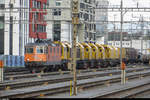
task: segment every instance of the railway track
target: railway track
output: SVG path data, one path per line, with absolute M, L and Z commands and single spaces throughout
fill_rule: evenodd
M 96 86 L 94 85 L 95 90 L 92 89 L 94 88 L 90 86 L 91 89 L 88 89 L 90 88 L 85 86 L 84 90 L 85 92 L 78 93 L 78 95 L 76 96 L 69 96 L 69 90 L 67 95 L 66 91 L 65 93 L 60 93 L 60 94 L 58 93 L 53 95 L 49 95 L 49 94 L 43 97 L 46 98 L 64 98 L 62 97 L 67 98 L 149 98 L 150 96 L 150 78 L 148 74 L 148 76 L 142 79 L 135 79 L 134 75 L 133 77 L 128 77 L 130 81 L 131 82 L 127 81 L 127 83 L 125 85 L 117 84 L 117 82 L 112 82 L 111 81 L 111 85 L 107 86 L 109 85 L 105 86 L 101 85 L 102 86 Z M 119 83 L 120 83 L 120 81 L 118 82 Z
M 12 75 L 12 73 L 5 75 L 3 76 L 5 76 L 4 79 L 5 80 L 12 80 L 26 78 L 32 78 L 36 77 L 40 74 L 40 76 L 44 77 L 45 76 L 55 75 L 64 74 L 70 74 L 70 71 L 59 71 L 57 72 L 42 73 L 37 73 L 32 74 L 27 72 L 17 72 L 19 73 L 14 72 Z M 105 71 L 114 70 L 118 70 L 121 68 L 119 67 L 113 67 L 111 68 L 106 68 L 92 69 L 82 70 L 78 70 L 79 73 L 84 73 L 96 71 Z M 128 68 L 132 68 L 135 66 L 131 65 L 129 66 L 126 67 Z M 145 68 L 147 67 L 145 66 L 144 66 Z M 16 75 L 13 75 L 14 74 Z
M 15 72 L 7 73 L 3 73 L 7 76 L 5 76 L 5 80 L 7 80 L 11 77 L 13 77 L 13 79 L 27 78 L 28 78 L 32 77 L 30 78 L 35 77 L 37 76 L 34 74 L 41 74 L 39 73 L 35 73 L 33 74 L 28 71 L 22 71 L 20 72 Z M 115 70 L 120 68 L 118 67 L 114 67 L 112 68 L 104 68 L 94 69 L 80 70 L 81 73 L 92 72 L 94 70 L 99 71 L 103 71 L 107 70 L 105 71 L 110 70 Z M 42 76 L 56 75 L 61 74 L 59 73 L 68 74 L 71 72 L 69 71 L 58 71 L 56 72 L 42 73 L 41 72 Z
M 146 92 L 150 91 L 150 81 L 144 81 L 146 82 L 142 81 L 144 82 L 140 82 L 136 84 L 131 84 L 123 88 L 118 89 L 114 90 L 111 91 L 103 94 L 92 97 L 93 98 L 134 98 L 139 95 L 142 95 L 140 94 Z
M 22 88 L 29 87 L 37 85 L 42 85 L 47 83 L 50 84 L 61 82 L 63 82 L 67 81 L 72 80 L 73 76 L 72 78 L 72 75 L 68 76 L 68 74 L 64 75 L 59 75 L 53 76 L 49 76 L 38 78 L 25 79 L 13 81 L 9 82 L 11 81 L 6 82 L 2 84 L 0 84 L 0 90 L 4 90 L 8 87 L 12 87 L 10 88 L 12 89 Z M 79 80 L 91 78 L 96 77 L 102 77 L 112 75 L 116 75 L 120 74 L 120 70 L 116 70 L 118 71 L 101 72 L 97 72 L 81 73 L 79 74 L 78 77 Z M 137 68 L 135 69 L 129 69 L 125 72 L 129 73 L 134 72 L 136 69 L 137 73 L 139 71 L 147 70 L 150 69 L 150 68 Z
M 139 92 L 136 91 L 137 92 L 130 94 L 132 95 L 130 95 L 125 98 L 150 98 L 150 88 L 149 87 L 141 91 L 137 91 Z
M 28 74 L 31 72 L 29 71 L 22 71 L 18 72 L 9 72 L 11 73 L 8 72 L 3 74 L 6 76 L 18 75 L 25 74 L 23 75 Z
M 12 97 L 10 98 L 19 97 L 19 98 L 26 97 L 36 97 L 40 96 L 40 94 L 48 95 L 51 94 L 62 92 L 69 91 L 70 84 L 69 80 L 70 80 L 69 78 L 68 80 L 59 82 L 58 84 L 58 82 L 53 84 L 46 84 L 42 86 L 36 86 L 28 88 L 12 90 L 8 90 L 6 91 L 0 92 L 0 97 L 3 98 L 7 98 L 8 96 L 8 98 Z M 83 76 L 82 75 L 83 79 L 78 76 L 78 80 L 81 80 L 78 82 L 78 86 L 84 86 L 82 87 L 87 88 L 93 86 L 102 85 L 107 84 L 105 83 L 109 81 L 110 83 L 119 82 L 120 80 L 120 76 L 118 71 L 118 74 L 114 73 L 116 75 L 110 76 L 106 75 L 108 76 L 100 77 L 97 73 L 97 75 L 92 74 L 90 78 L 90 75 L 86 76 L 88 78 L 86 78 Z M 142 72 L 134 72 L 132 71 L 134 70 L 130 70 L 129 71 L 134 73 L 128 73 L 127 78 L 128 76 L 128 79 L 140 78 L 138 77 L 141 75 L 145 76 L 143 77 L 150 76 L 150 71 Z M 59 79 L 58 79 L 59 81 L 61 80 Z M 70 77 L 71 78 L 72 80 L 72 77 Z M 38 83 L 40 82 L 35 82 Z
M 7 75 L 3 78 L 6 80 L 9 80 L 10 78 L 17 79 L 26 78 L 30 78 L 37 77 L 38 74 L 41 74 L 41 76 L 58 75 L 61 73 L 62 74 L 70 74 L 70 71 L 57 71 L 59 72 L 55 72 L 43 73 L 36 73 L 32 74 L 27 72 L 19 72 L 15 73 L 17 72 L 6 74 Z M 91 72 L 95 70 L 96 71 L 103 71 L 112 70 L 121 69 L 118 67 L 115 67 L 111 68 L 106 68 L 94 69 L 80 70 L 81 73 Z
M 24 68 L 8 68 L 8 67 L 4 69 L 4 75 L 6 76 L 10 76 L 14 75 L 12 76 L 21 75 L 19 74 L 24 75 L 31 74 L 31 73 L 28 69 Z M 115 66 L 117 67 L 100 68 L 96 70 L 102 71 L 105 70 L 110 70 L 117 69 L 120 67 Z M 139 64 L 129 64 L 128 63 L 127 67 L 138 66 L 139 66 Z M 94 69 L 83 70 L 85 69 L 81 70 L 81 71 L 86 72 L 91 71 Z M 57 73 L 57 71 L 52 71 L 54 72 L 49 72 L 52 73 Z M 69 71 L 63 71 L 63 73 L 67 73 Z M 140 64 L 140 65 L 144 66 L 146 66 L 148 65 L 144 65 Z
M 4 75 L 13 75 L 26 74 L 30 73 L 29 70 L 23 67 L 15 68 L 16 67 L 13 68 L 7 67 L 5 68 L 4 69 Z

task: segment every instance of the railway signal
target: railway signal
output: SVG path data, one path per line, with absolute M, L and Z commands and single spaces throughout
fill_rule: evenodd
M 77 86 L 76 88 L 77 83 L 76 68 L 76 41 L 77 29 L 79 22 L 79 10 L 78 12 L 79 8 L 78 10 L 79 2 L 78 0 L 72 0 L 72 21 L 73 29 L 73 33 L 72 37 L 73 35 L 72 40 L 72 65 L 74 77 L 73 80 L 74 81 L 73 88 L 73 94 L 76 95 L 77 95 Z
M 126 83 L 125 70 L 126 67 L 124 62 L 122 62 L 121 68 L 122 72 L 121 77 L 121 83 L 124 84 Z
M 0 61 L 0 82 L 3 82 L 3 61 Z
M 123 41 L 122 37 L 123 38 L 122 34 L 123 20 L 123 16 L 126 12 L 123 14 L 123 0 L 121 0 L 121 15 L 120 13 L 121 17 L 121 24 L 120 22 L 121 27 L 121 31 L 120 34 L 121 32 L 120 37 L 120 45 L 121 43 L 120 48 L 120 67 L 122 68 L 123 64 L 122 59 L 122 39 Z M 126 68 L 122 69 L 121 73 L 121 83 L 124 84 L 125 84 L 125 69 Z

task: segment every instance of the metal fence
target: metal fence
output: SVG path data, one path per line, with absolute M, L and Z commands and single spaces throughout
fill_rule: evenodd
M 25 66 L 24 61 L 24 56 L 20 56 L 6 55 L 0 55 L 0 60 L 3 61 L 4 65 L 4 67 L 24 67 Z

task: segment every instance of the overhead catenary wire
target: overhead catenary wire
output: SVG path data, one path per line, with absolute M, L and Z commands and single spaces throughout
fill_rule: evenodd
M 41 13 L 45 12 L 49 13 L 53 13 L 53 9 L 60 9 L 61 11 L 66 9 L 70 9 L 72 7 L 48 7 L 41 9 L 40 7 L 40 9 L 36 8 L 22 7 L 12 7 L 14 8 L 10 8 L 12 9 L 11 12 L 12 13 L 16 12 L 17 13 L 30 13 L 30 12 L 34 13 L 38 12 Z M 136 6 L 138 7 L 122 7 L 122 11 L 126 10 L 124 11 L 128 10 L 128 12 L 135 12 L 135 10 L 139 12 L 148 12 L 150 11 L 150 7 L 140 7 Z M 110 12 L 120 12 L 120 5 L 116 6 L 112 5 L 114 6 L 107 6 L 109 7 L 103 6 L 101 6 L 95 7 L 91 9 L 107 9 L 109 13 Z M 13 20 L 13 24 L 35 24 L 41 24 L 43 22 L 37 23 L 39 22 L 31 22 L 28 20 Z M 106 23 L 107 24 L 111 24 L 115 21 L 105 21 L 95 20 L 95 23 L 94 21 L 93 24 L 97 23 L 98 25 L 98 23 L 102 24 Z M 10 7 L 5 7 L 1 9 L 1 11 L 6 13 L 8 12 L 9 14 Z M 4 23 L 9 24 L 12 24 L 12 23 L 9 22 L 9 20 L 7 21 L 6 19 Z M 53 21 L 55 20 L 43 20 L 47 22 Z M 130 23 L 130 21 L 124 21 L 124 23 Z M 62 21 L 72 21 L 70 20 L 59 20 Z M 116 21 L 114 22 L 116 23 L 120 23 L 120 21 Z M 150 21 L 144 21 L 145 23 L 149 23 Z M 29 10 L 27 11 L 23 11 L 23 12 L 20 10 Z M 138 25 L 138 21 L 134 21 L 132 22 L 137 22 Z M 36 9 L 36 11 L 32 11 L 34 8 L 34 10 Z M 130 30 L 128 29 L 122 29 L 125 30 Z M 139 30 L 137 29 L 131 29 L 134 30 Z M 145 29 L 143 30 L 149 30 L 147 29 L 149 28 Z M 90 10 L 91 8 L 87 8 Z M 112 29 L 108 29 L 106 30 L 110 30 Z M 88 24 L 92 23 L 93 22 L 91 22 Z M 48 10 L 46 11 L 44 11 L 44 10 Z M 104 10 L 100 11 L 103 12 L 103 11 Z M 41 10 L 42 10 L 43 10 L 42 12 Z

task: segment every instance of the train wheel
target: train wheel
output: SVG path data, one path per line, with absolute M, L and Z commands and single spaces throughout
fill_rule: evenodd
M 64 64 L 63 67 L 64 72 L 65 71 L 68 70 L 67 65 L 68 64 Z

